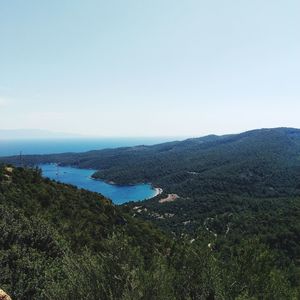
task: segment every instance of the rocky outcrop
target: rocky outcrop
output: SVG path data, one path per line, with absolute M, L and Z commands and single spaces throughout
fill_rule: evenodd
M 1 288 L 0 290 L 0 300 L 12 300 L 10 296 L 5 293 Z

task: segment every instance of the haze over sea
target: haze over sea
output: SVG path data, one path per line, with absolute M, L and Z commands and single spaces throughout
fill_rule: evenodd
M 82 152 L 92 150 L 96 150 L 108 148 L 112 148 L 142 145 L 151 145 L 174 140 L 177 138 L 167 137 L 137 137 L 133 138 L 70 138 L 62 139 L 64 138 L 54 139 L 0 139 L 0 156 L 4 156 L 19 155 L 21 151 L 23 155 L 34 154 L 47 154 L 69 152 Z

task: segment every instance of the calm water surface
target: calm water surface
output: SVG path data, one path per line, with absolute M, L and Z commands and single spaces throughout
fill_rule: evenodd
M 106 148 L 112 148 L 132 146 L 141 145 L 151 145 L 164 142 L 169 141 L 175 140 L 175 138 L 152 138 L 95 138 L 91 139 L 87 138 L 75 139 L 39 139 L 31 140 L 27 139 L 19 140 L 21 139 L 13 140 L 4 140 L 0 139 L 0 156 L 6 156 L 19 155 L 21 151 L 23 155 L 32 154 L 48 154 L 68 152 L 82 152 L 92 150 L 98 150 Z
M 90 177 L 97 170 L 85 169 L 81 169 L 69 167 L 59 167 L 55 164 L 42 164 L 38 166 L 42 169 L 43 176 L 48 178 L 57 180 L 61 182 L 71 184 L 91 191 L 100 193 L 106 197 L 111 199 L 115 204 L 121 204 L 130 201 L 137 201 L 142 200 L 153 197 L 155 194 L 155 190 L 148 184 L 140 184 L 136 185 L 124 186 L 109 184 L 103 181 L 99 180 L 95 180 Z

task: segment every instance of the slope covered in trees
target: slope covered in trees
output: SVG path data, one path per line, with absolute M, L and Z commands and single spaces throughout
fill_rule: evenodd
M 150 146 L 142 146 L 94 151 L 79 154 L 69 153 L 54 155 L 24 156 L 24 163 L 30 165 L 45 162 L 53 162 L 85 168 L 99 169 L 93 177 L 120 183 L 150 182 L 155 186 L 162 187 L 165 193 L 154 199 L 142 203 L 148 210 L 147 214 L 142 214 L 143 218 L 151 219 L 169 230 L 179 232 L 183 230 L 195 231 L 210 215 L 249 210 L 247 209 L 256 202 L 265 203 L 259 199 L 268 199 L 280 205 L 281 200 L 276 200 L 300 195 L 300 130 L 289 128 L 255 130 L 235 135 L 217 136 L 213 135 L 201 138 L 187 140 L 180 142 L 172 142 Z M 180 196 L 175 202 L 160 203 L 159 200 L 165 198 L 171 193 Z M 5 162 L 18 163 L 19 157 L 2 158 Z M 166 213 L 172 217 L 161 220 L 161 213 Z
M 155 250 L 165 248 L 166 238 L 149 224 L 139 222 L 124 214 L 108 200 L 98 194 L 78 189 L 72 186 L 59 184 L 40 177 L 40 169 L 32 169 L 14 168 L 2 166 L 0 170 L 0 230 L 1 234 L 0 249 L 0 283 L 2 288 L 7 291 L 15 299 L 40 299 L 43 295 L 48 276 L 52 279 L 59 275 L 60 267 L 64 259 L 69 259 L 88 251 L 90 255 L 104 251 L 105 247 L 105 241 L 114 234 L 126 237 L 133 236 L 129 245 L 142 247 L 144 257 L 149 258 Z
M 297 269 L 291 261 L 281 259 L 280 254 L 268 247 L 256 234 L 234 243 L 212 246 L 214 235 L 205 230 L 199 230 L 192 241 L 187 235 L 177 239 L 167 236 L 149 224 L 131 217 L 120 208 L 113 206 L 110 201 L 97 194 L 41 178 L 39 169 L 14 168 L 3 165 L 0 169 L 0 286 L 14 299 L 295 299 L 299 296 L 297 276 Z
M 90 276 L 102 278 L 106 283 L 94 282 L 92 286 L 98 286 L 99 290 L 105 287 L 113 288 L 105 293 L 132 293 L 133 297 L 138 299 L 137 291 L 142 291 L 141 295 L 147 295 L 148 283 L 167 292 L 163 299 L 175 299 L 174 293 L 182 295 L 180 299 L 187 299 L 183 296 L 186 286 L 182 285 L 179 292 L 174 285 L 179 286 L 179 281 L 189 285 L 187 293 L 191 299 L 198 299 L 200 294 L 219 299 L 231 299 L 235 297 L 275 299 L 285 299 L 285 296 L 264 296 L 271 291 L 272 279 L 280 288 L 280 294 L 283 290 L 293 294 L 299 285 L 300 233 L 300 130 L 284 128 L 251 131 L 236 135 L 214 136 L 149 146 L 142 146 L 94 151 L 78 154 L 69 153 L 56 155 L 25 156 L 23 163 L 30 165 L 46 162 L 53 162 L 85 168 L 99 169 L 94 177 L 121 183 L 149 182 L 164 189 L 163 193 L 155 198 L 137 203 L 129 203 L 121 207 L 115 207 L 101 196 L 41 179 L 38 170 L 30 171 L 32 175 L 21 176 L 29 170 L 17 169 L 17 185 L 23 184 L 26 192 L 13 189 L 12 196 L 22 200 L 24 194 L 30 199 L 34 195 L 35 202 L 28 200 L 28 206 L 22 207 L 23 200 L 16 201 L 16 207 L 22 210 L 17 222 L 28 222 L 26 216 L 38 216 L 37 222 L 45 222 L 52 231 L 49 235 L 69 250 L 70 256 L 61 255 L 58 261 L 66 267 L 63 277 L 66 282 L 62 287 L 51 278 L 50 282 L 68 298 L 72 293 L 74 286 Z M 72 263 L 89 272 L 81 277 L 71 275 L 78 281 L 70 281 L 69 274 L 79 273 Z M 150 221 L 165 231 L 170 237 L 160 233 L 143 221 Z M 34 231 L 31 235 L 40 234 L 39 229 L 45 227 L 29 223 L 27 227 Z M 111 287 L 114 276 L 115 272 L 120 274 L 120 283 Z M 160 201 L 172 193 L 180 196 L 172 201 Z M 5 162 L 18 163 L 19 157 L 3 158 Z M 205 257 L 209 264 L 204 267 L 198 257 Z M 182 253 L 183 265 L 176 261 L 178 253 Z M 201 284 L 188 280 L 193 273 Z M 111 274 L 103 265 L 113 265 Z M 109 253 L 105 257 L 98 254 L 104 249 Z M 100 196 L 102 204 L 98 208 L 95 202 Z M 27 179 L 32 177 L 33 181 L 29 190 Z M 123 273 L 123 263 L 131 269 Z M 255 267 L 250 263 L 252 259 L 258 259 Z M 77 251 L 87 245 L 87 252 Z M 256 277 L 260 272 L 265 279 Z M 181 267 L 189 271 L 181 273 Z M 203 278 L 203 272 L 211 274 Z M 91 268 L 97 273 L 90 275 Z M 124 250 L 129 256 L 121 254 Z M 197 267 L 202 270 L 198 275 Z M 283 288 L 277 281 L 284 283 Z M 240 282 L 244 276 L 246 282 Z M 132 288 L 133 281 L 137 288 Z M 8 211 L 9 216 L 15 213 Z M 119 249 L 116 254 L 113 249 Z

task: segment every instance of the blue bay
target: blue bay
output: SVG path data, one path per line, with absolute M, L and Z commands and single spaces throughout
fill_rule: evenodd
M 118 185 L 110 184 L 100 180 L 91 179 L 91 175 L 97 170 L 85 169 L 81 169 L 70 167 L 63 167 L 52 164 L 43 164 L 38 166 L 42 169 L 43 176 L 52 179 L 65 183 L 71 184 L 84 189 L 99 193 L 112 200 L 116 204 L 121 204 L 130 201 L 137 201 L 142 200 L 153 197 L 155 195 L 155 191 L 151 185 L 147 184 L 129 185 L 130 186 Z

